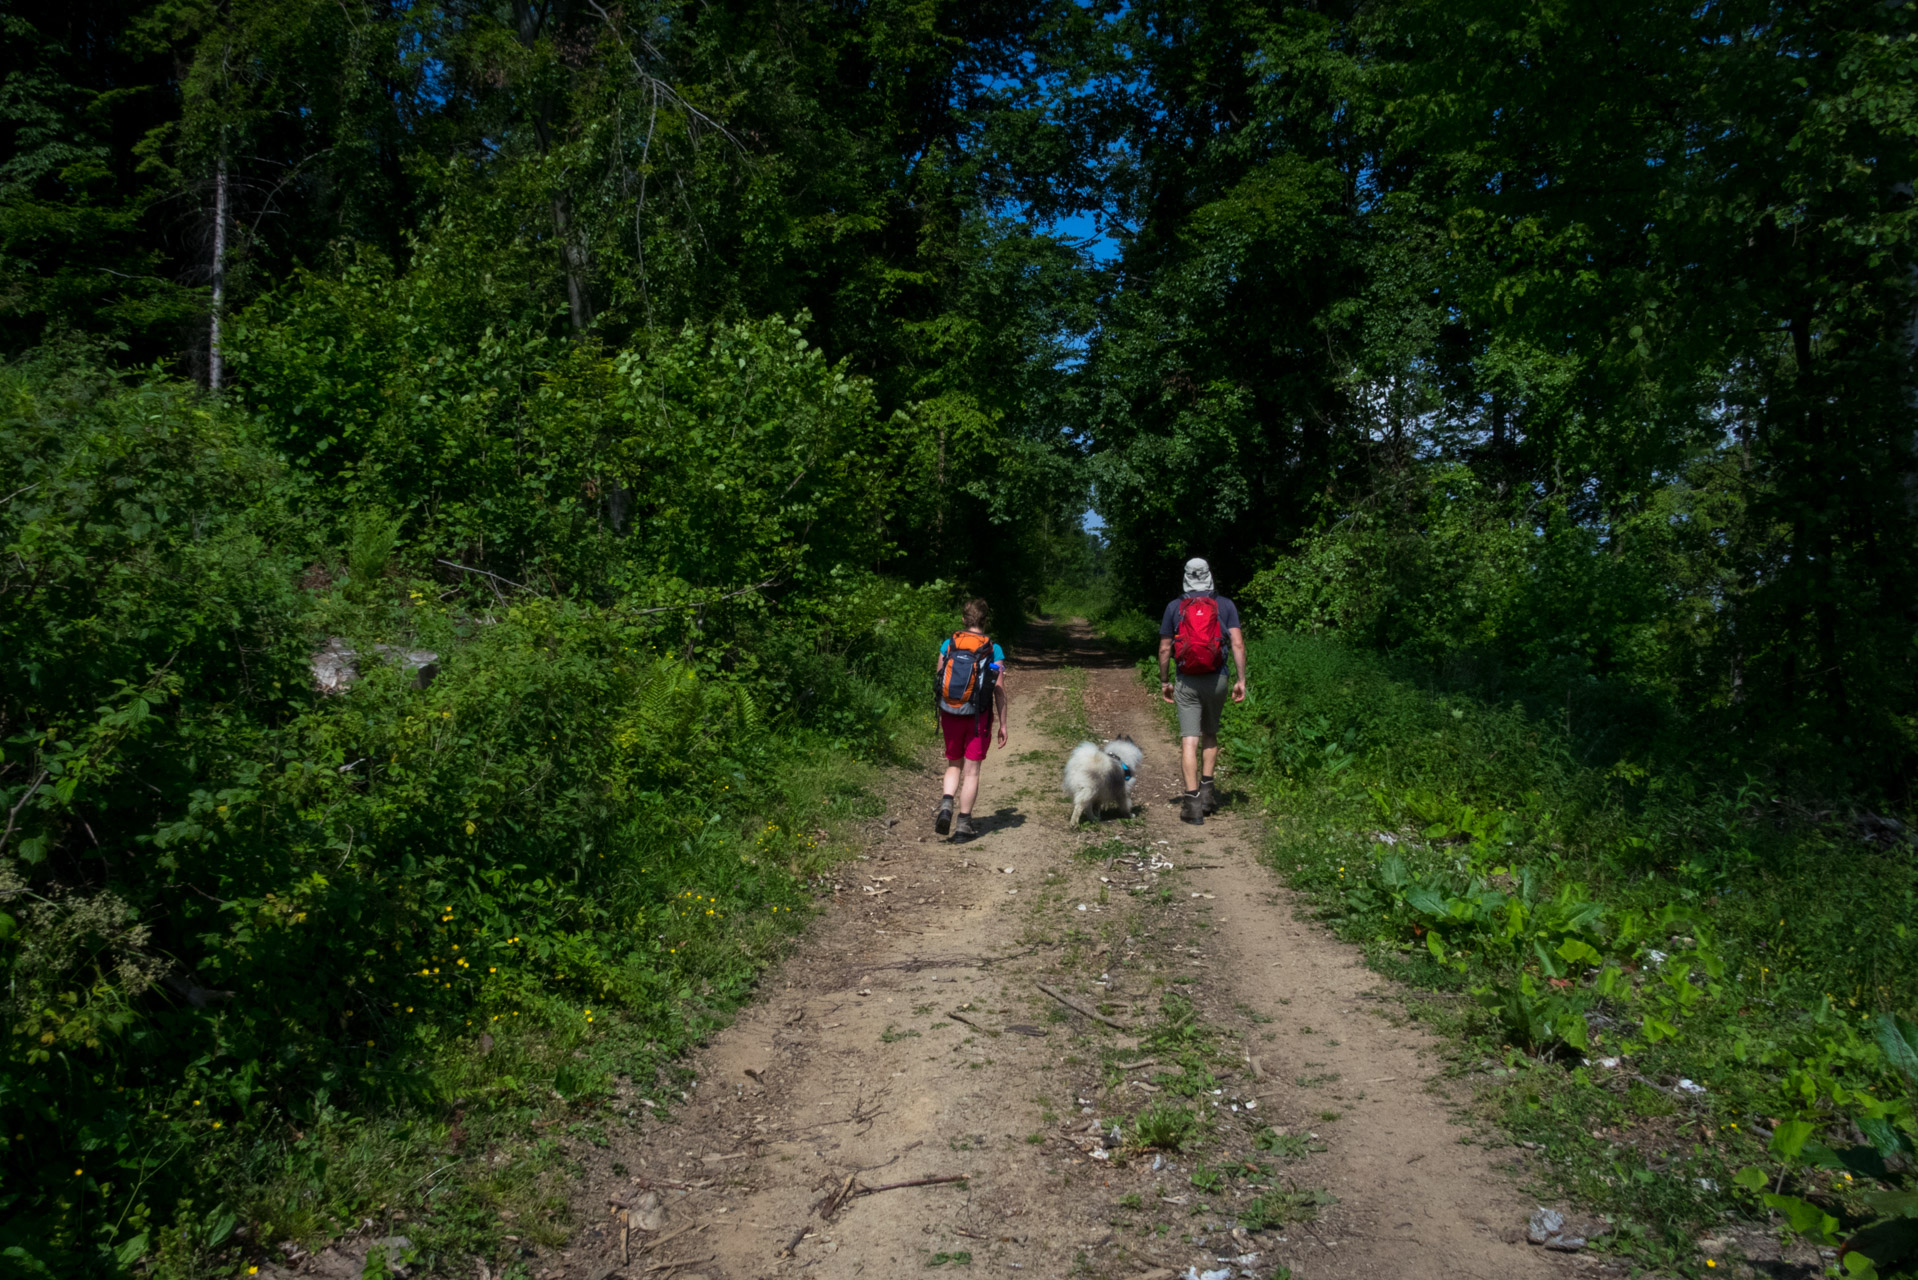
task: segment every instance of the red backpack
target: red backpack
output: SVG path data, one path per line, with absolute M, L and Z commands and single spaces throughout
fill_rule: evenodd
M 1173 648 L 1180 674 L 1200 675 L 1215 673 L 1223 669 L 1225 662 L 1224 632 L 1220 623 L 1216 599 L 1207 593 L 1184 596 L 1180 603 Z

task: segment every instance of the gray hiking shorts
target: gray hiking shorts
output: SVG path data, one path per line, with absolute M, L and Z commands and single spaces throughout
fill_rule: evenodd
M 1218 672 L 1204 675 L 1179 674 L 1174 691 L 1181 738 L 1216 737 L 1229 688 L 1228 670 L 1223 664 Z

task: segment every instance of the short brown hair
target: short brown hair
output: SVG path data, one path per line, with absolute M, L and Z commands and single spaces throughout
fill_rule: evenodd
M 962 607 L 962 616 L 967 626 L 985 629 L 989 624 L 991 617 L 991 608 L 987 601 L 982 598 L 975 598 L 966 602 Z

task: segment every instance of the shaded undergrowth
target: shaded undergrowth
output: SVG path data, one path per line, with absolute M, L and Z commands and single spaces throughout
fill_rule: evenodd
M 1760 1218 L 1832 1245 L 1872 1221 L 1908 1213 L 1915 1089 L 1908 1049 L 1918 958 L 1908 924 L 1918 903 L 1918 860 L 1899 823 L 1835 806 L 1809 807 L 1748 780 L 1728 784 L 1705 768 L 1653 771 L 1619 750 L 1602 764 L 1587 764 L 1559 721 L 1441 688 L 1324 640 L 1278 635 L 1252 645 L 1252 697 L 1226 715 L 1228 761 L 1270 817 L 1270 860 L 1343 937 L 1362 943 L 1375 966 L 1438 997 L 1425 1003 L 1461 1041 L 1457 1070 L 1494 1084 L 1482 1096 L 1507 1133 L 1533 1145 L 1529 1175 L 1614 1217 L 1614 1245 L 1683 1270 L 1698 1266 L 1693 1235 L 1716 1222 Z

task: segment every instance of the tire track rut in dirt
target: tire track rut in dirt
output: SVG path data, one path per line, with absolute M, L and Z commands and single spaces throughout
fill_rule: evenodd
M 931 834 L 938 772 L 902 776 L 890 817 L 862 856 L 841 867 L 833 902 L 745 1010 L 698 1055 L 696 1089 L 669 1121 L 648 1120 L 576 1155 L 588 1171 L 575 1205 L 586 1230 L 534 1266 L 542 1280 L 657 1275 L 725 1280 L 778 1276 L 892 1276 L 948 1264 L 978 1275 L 1139 1277 L 1232 1266 L 1234 1275 L 1320 1277 L 1430 1276 L 1498 1280 L 1594 1269 L 1595 1259 L 1542 1255 L 1514 1234 L 1532 1206 L 1429 1090 L 1439 1046 L 1422 1031 L 1388 1021 L 1389 993 L 1355 950 L 1295 916 L 1293 898 L 1255 858 L 1263 833 L 1255 814 L 1229 807 L 1198 829 L 1177 822 L 1177 745 L 1137 677 L 1070 628 L 1015 659 L 1009 747 L 988 759 L 981 794 L 984 834 L 961 844 Z M 1211 1086 L 1186 1102 L 1211 1118 L 1196 1152 L 1105 1151 L 1098 1136 L 1197 1077 L 1119 1071 L 1114 1063 L 1155 1051 L 1139 1038 L 1162 1024 L 1167 993 L 1188 993 L 1212 1052 Z M 1068 829 L 1057 778 L 1074 719 L 1109 737 L 1127 731 L 1146 749 L 1135 820 Z M 1190 1182 L 1198 1162 L 1250 1165 L 1252 1137 L 1268 1124 L 1295 1146 L 1324 1147 L 1269 1172 L 1273 1186 L 1331 1192 L 1316 1220 L 1250 1233 L 1231 1227 L 1255 1186 L 1229 1183 L 1208 1194 Z M 1041 981 L 1131 1027 L 1125 1034 L 1066 1010 L 1036 988 Z M 658 1200 L 623 1263 L 614 1201 L 644 1213 Z M 624 1086 L 621 1111 L 651 1091 Z

